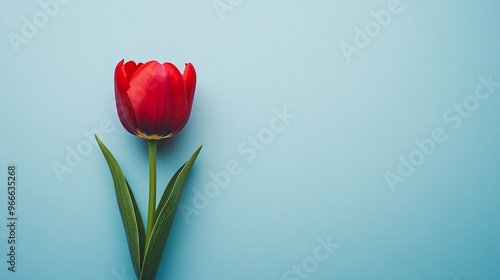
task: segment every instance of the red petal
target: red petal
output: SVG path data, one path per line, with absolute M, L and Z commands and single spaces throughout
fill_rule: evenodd
M 187 110 L 187 103 L 182 76 L 175 66 L 162 65 L 155 61 L 150 61 L 145 64 L 136 71 L 130 82 L 130 86 L 128 93 L 131 103 L 134 109 L 137 125 L 140 132 L 148 136 L 155 135 L 161 137 L 169 135 L 175 126 L 184 116 Z
M 165 70 L 167 71 L 170 82 L 175 81 L 175 83 L 171 84 L 172 88 L 169 94 L 169 101 L 167 104 L 167 109 L 170 113 L 170 124 L 167 128 L 168 133 L 163 136 L 171 136 L 177 133 L 182 129 L 184 125 L 184 121 L 189 110 L 189 101 L 187 97 L 185 85 L 183 77 L 177 67 L 170 63 L 164 63 Z
M 131 78 L 138 68 L 139 66 L 133 61 L 128 61 L 124 66 L 127 78 L 130 81 Z
M 192 107 L 196 85 L 196 73 L 194 68 L 192 64 L 190 63 L 186 63 L 186 66 L 183 74 L 183 78 L 185 83 L 187 100 L 188 102 L 188 110 L 182 124 L 174 133 L 175 134 L 179 132 L 183 129 L 189 119 Z
M 193 102 L 196 85 L 196 73 L 194 68 L 192 64 L 191 63 L 187 63 L 183 74 L 183 78 L 186 86 L 186 91 L 188 102 L 189 112 L 191 108 Z
M 129 132 L 133 134 L 137 135 L 136 124 L 134 113 L 130 100 L 127 94 L 127 92 L 129 85 L 125 68 L 126 68 L 124 64 L 123 65 L 124 59 L 118 63 L 115 69 L 115 95 L 117 110 L 120 120 L 125 129 Z
M 129 86 L 129 82 L 127 78 L 127 74 L 126 73 L 124 63 L 123 65 L 124 60 L 121 60 L 117 65 L 115 69 L 115 84 L 118 88 L 121 91 L 126 92 Z

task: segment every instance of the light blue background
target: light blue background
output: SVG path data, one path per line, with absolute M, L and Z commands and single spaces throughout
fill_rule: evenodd
M 109 280 L 132 279 L 133 272 L 109 171 L 100 151 L 89 143 L 83 132 L 99 128 L 99 123 L 109 118 L 114 128 L 101 138 L 120 163 L 134 191 L 144 215 L 147 205 L 147 148 L 144 140 L 126 133 L 114 111 L 113 70 L 119 60 L 174 62 L 182 71 L 185 62 L 192 62 L 199 76 L 192 115 L 183 132 L 160 143 L 158 181 L 161 187 L 201 143 L 204 147 L 189 178 L 181 202 L 183 206 L 195 207 L 193 200 L 212 180 L 209 173 L 224 170 L 228 162 L 235 159 L 242 171 L 201 210 L 187 219 L 178 212 L 163 258 L 157 279 L 282 279 L 287 270 L 313 257 L 318 237 L 341 245 L 307 274 L 308 279 L 461 279 L 500 279 L 500 113 L 500 90 L 499 86 L 455 131 L 442 114 L 475 93 L 479 75 L 500 82 L 500 4 L 496 1 L 400 1 L 401 10 L 348 63 L 340 47 L 343 42 L 354 45 L 355 30 L 374 20 L 370 12 L 385 9 L 390 1 L 230 1 L 232 9 L 219 16 L 212 1 L 69 1 L 15 53 L 8 34 L 22 34 L 23 16 L 29 20 L 43 9 L 34 1 L 2 1 L 0 5 L 0 84 L 1 88 L 0 203 L 0 279 L 86 279 Z M 400 155 L 406 158 L 417 148 L 414 141 L 430 137 L 433 129 L 442 128 L 448 138 L 392 192 L 384 177 L 386 171 L 397 173 Z M 15 163 L 18 169 L 17 273 L 6 271 L 7 166 Z M 252 160 L 238 150 L 239 145 L 269 126 L 275 110 L 284 110 L 295 116 Z M 66 164 L 67 148 L 76 149 L 79 144 L 93 149 L 60 181 L 51 167 L 55 162 Z

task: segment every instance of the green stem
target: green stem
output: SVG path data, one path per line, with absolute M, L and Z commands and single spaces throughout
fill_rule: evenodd
M 156 162 L 157 144 L 157 140 L 148 140 L 149 160 L 149 201 L 148 218 L 147 225 L 146 244 L 148 243 L 151 236 L 152 228 L 153 230 L 154 219 L 156 204 Z

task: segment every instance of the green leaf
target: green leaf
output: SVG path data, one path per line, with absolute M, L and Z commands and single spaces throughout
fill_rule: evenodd
M 146 234 L 145 228 L 142 217 L 134 196 L 132 191 L 128 182 L 126 180 L 127 186 L 127 188 L 131 198 L 133 204 L 134 212 L 135 217 L 138 231 L 137 231 L 139 239 L 139 250 L 140 248 L 139 257 L 139 272 L 141 268 L 142 270 L 142 262 L 144 258 L 145 244 Z M 137 276 L 139 273 L 136 272 Z M 135 266 L 134 269 L 135 271 Z
M 144 259 L 145 243 L 145 231 L 143 221 L 135 199 L 131 189 L 118 163 L 111 153 L 100 140 L 97 136 L 95 136 L 97 141 L 108 164 L 114 183 L 117 200 L 126 235 L 131 258 L 134 269 L 137 276 L 139 279 L 142 266 L 142 260 Z
M 186 163 L 174 175 L 167 186 L 158 206 L 156 218 L 155 222 L 149 242 L 146 246 L 144 261 L 141 273 L 140 280 L 154 280 L 156 276 L 172 225 L 186 179 L 202 147 L 201 145 Z
M 171 179 L 166 187 L 158 205 L 156 209 L 163 209 L 169 198 L 176 181 L 179 174 L 182 170 L 184 168 L 185 164 L 183 164 L 176 172 Z M 156 210 L 154 216 L 154 224 L 155 224 L 161 211 Z

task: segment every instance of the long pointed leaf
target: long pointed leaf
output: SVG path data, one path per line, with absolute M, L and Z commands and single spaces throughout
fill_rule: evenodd
M 139 279 L 144 254 L 145 242 L 145 233 L 143 221 L 134 196 L 128 184 L 118 163 L 114 157 L 97 136 L 95 136 L 97 141 L 108 164 L 114 183 L 116 196 L 121 217 L 123 222 L 133 266 L 137 276 Z
M 153 228 L 149 244 L 146 244 L 146 248 L 140 280 L 154 280 L 156 276 L 170 231 L 180 199 L 185 182 L 190 171 L 202 147 L 201 145 L 176 175 L 173 176 L 177 178 L 171 180 L 175 181 L 168 197 L 160 199 L 165 202 L 162 207 L 157 209 L 159 213 Z
M 136 217 L 136 221 L 138 228 L 138 232 L 140 253 L 139 258 L 140 261 L 139 266 L 139 270 L 143 269 L 142 268 L 142 264 L 144 257 L 145 250 L 145 246 L 146 232 L 143 220 L 139 209 L 132 191 L 128 182 L 129 181 L 126 181 L 128 190 L 133 204 L 135 219 Z
M 184 168 L 185 164 L 183 164 L 176 172 L 171 179 L 165 189 L 159 203 L 157 207 L 157 209 L 163 209 L 169 198 L 176 181 L 179 174 L 182 170 Z M 161 211 L 156 211 L 154 217 L 154 222 L 155 224 Z

